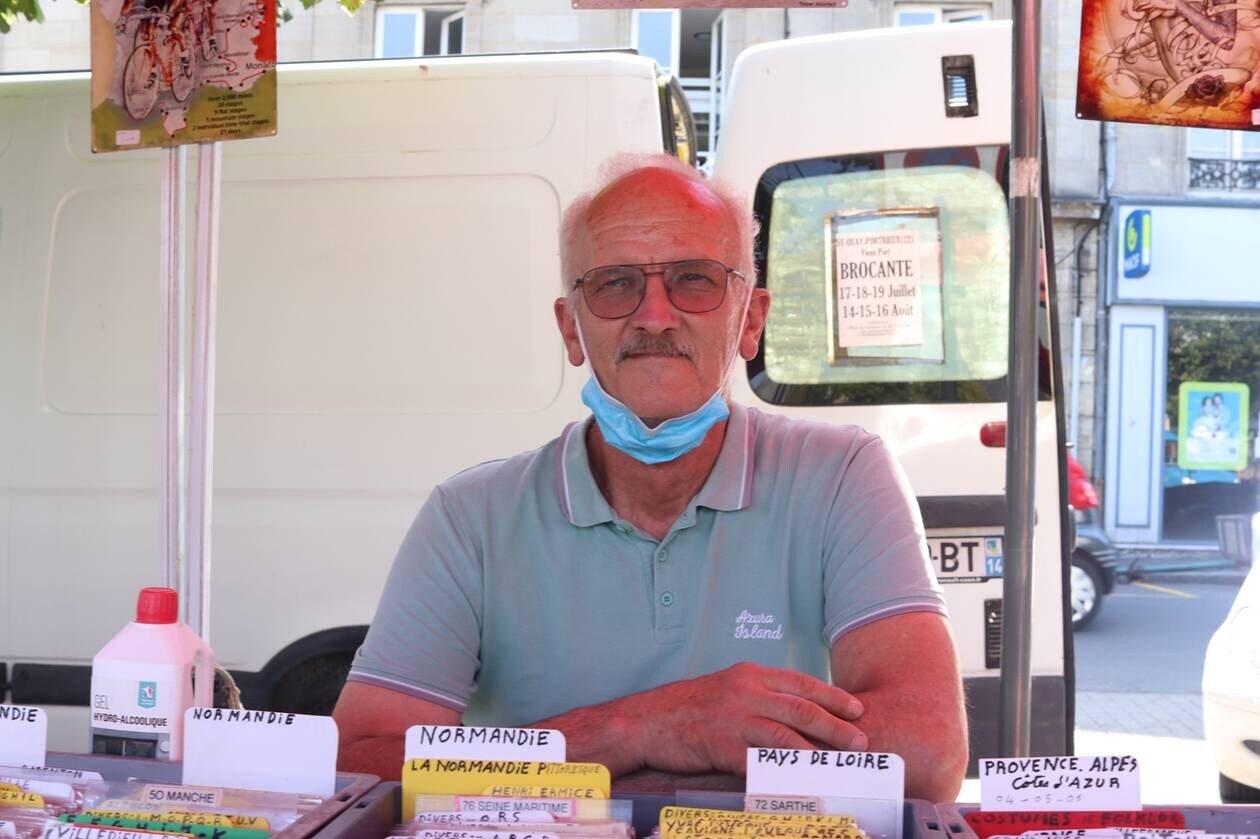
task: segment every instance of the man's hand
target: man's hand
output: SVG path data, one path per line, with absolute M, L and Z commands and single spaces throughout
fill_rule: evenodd
M 578 709 L 535 725 L 559 729 L 565 733 L 571 760 L 588 760 L 607 764 L 615 777 L 644 767 L 679 774 L 691 774 L 718 771 L 744 775 L 747 747 L 859 750 L 867 748 L 867 737 L 852 723 L 864 712 L 861 703 L 845 691 L 799 672 L 742 663 L 713 674 L 669 684 L 594 707 Z

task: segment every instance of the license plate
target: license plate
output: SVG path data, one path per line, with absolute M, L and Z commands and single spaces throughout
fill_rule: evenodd
M 1001 535 L 989 534 L 928 536 L 927 543 L 938 581 L 943 583 L 981 582 L 1003 576 L 1003 539 Z

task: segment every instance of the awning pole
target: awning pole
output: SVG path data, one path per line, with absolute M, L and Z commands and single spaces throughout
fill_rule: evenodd
M 179 575 L 186 497 L 183 479 L 184 427 L 184 312 L 185 292 L 184 257 L 185 153 L 182 146 L 162 149 L 162 169 L 160 193 L 159 337 L 159 438 L 160 580 L 162 586 L 180 589 Z
M 1007 514 L 1004 557 L 1001 693 L 998 749 L 1001 756 L 1016 757 L 1029 755 L 1030 737 L 1031 681 L 1030 674 L 1032 566 L 1034 507 L 1038 340 L 1040 170 L 1039 149 L 1040 123 L 1039 82 L 1039 0 L 1014 0 L 1012 135 L 1009 178 L 1012 230 L 1011 290 L 1006 463 Z
M 192 320 L 189 432 L 187 559 L 187 584 L 188 624 L 204 640 L 209 641 L 212 500 L 215 403 L 215 336 L 220 196 L 221 142 L 198 144 L 198 191 L 196 244 Z

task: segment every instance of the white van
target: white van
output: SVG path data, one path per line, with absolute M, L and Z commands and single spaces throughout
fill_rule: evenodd
M 211 642 L 222 662 L 236 673 L 250 707 L 330 711 L 351 656 L 360 643 L 404 531 L 433 485 L 472 463 L 538 446 L 583 412 L 580 373 L 567 366 L 550 309 L 561 287 L 556 231 L 563 206 L 588 186 L 596 168 L 617 150 L 690 152 L 691 122 L 680 88 L 643 57 L 613 53 L 350 62 L 280 67 L 280 131 L 276 138 L 226 143 L 223 166 Z M 86 748 L 89 659 L 131 616 L 137 590 L 158 581 L 158 151 L 91 154 L 87 74 L 0 77 L 0 701 L 50 707 L 56 748 Z
M 662 84 L 651 61 L 620 53 L 348 63 L 281 68 L 280 136 L 225 145 L 210 643 L 240 678 L 250 707 L 328 711 L 372 612 L 402 534 L 433 485 L 470 464 L 537 446 L 586 412 L 578 397 L 586 373 L 566 364 L 549 305 L 561 287 L 556 231 L 561 210 L 614 150 L 685 150 L 689 121 L 677 87 Z M 770 411 L 864 426 L 882 435 L 905 466 L 922 508 L 962 655 L 976 756 L 995 754 L 1001 627 L 1004 451 L 980 444 L 981 427 L 1004 419 L 1009 235 L 1003 182 L 1010 126 L 1010 24 L 994 23 L 862 32 L 777 43 L 745 51 L 731 79 L 714 172 L 748 193 L 762 221 L 759 273 L 776 297 L 761 355 L 733 380 L 734 398 Z M 46 706 L 87 702 L 88 659 L 128 617 L 136 589 L 157 579 L 157 153 L 89 154 L 86 77 L 0 79 L 0 342 L 0 473 L 0 661 L 8 662 L 12 701 Z M 940 240 L 940 277 L 919 345 L 888 352 L 838 347 L 830 334 L 836 300 L 827 296 L 833 221 L 852 211 L 905 211 Z M 1071 752 L 1071 625 L 1064 617 L 1062 430 L 1053 398 L 1039 403 L 1033 674 L 1033 752 Z M 84 747 L 85 714 L 60 746 Z

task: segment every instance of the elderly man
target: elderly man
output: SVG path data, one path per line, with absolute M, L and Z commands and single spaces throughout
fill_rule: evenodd
M 397 776 L 404 730 L 410 725 L 471 723 L 552 727 L 565 733 L 571 760 L 603 762 L 615 776 L 648 767 L 670 773 L 742 772 L 747 746 L 893 751 L 906 758 L 908 793 L 933 800 L 954 800 L 966 763 L 965 719 L 956 655 L 912 496 L 903 475 L 878 438 L 859 429 L 793 421 L 728 402 L 725 382 L 738 357 L 753 358 L 769 311 L 769 294 L 754 284 L 752 218 L 739 201 L 678 162 L 656 157 L 613 168 L 604 187 L 572 204 L 561 237 L 568 293 L 553 306 L 570 363 L 591 367 L 583 398 L 594 414 L 538 450 L 469 469 L 435 488 L 407 535 L 335 713 L 342 734 L 342 768 Z

